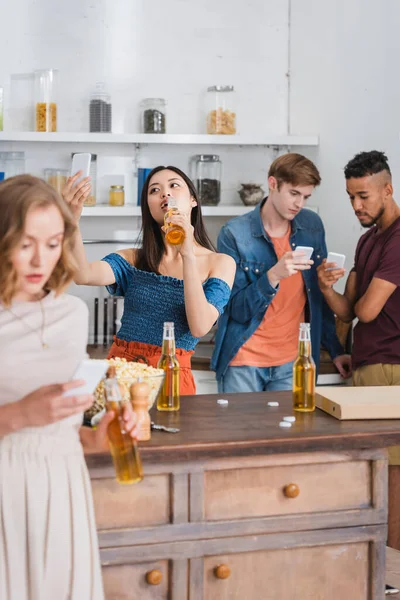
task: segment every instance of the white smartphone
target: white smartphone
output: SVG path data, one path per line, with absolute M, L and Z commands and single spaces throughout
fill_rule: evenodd
M 77 174 L 78 171 L 82 171 L 82 174 L 75 183 L 74 186 L 75 186 L 86 177 L 88 177 L 90 172 L 91 154 L 89 153 L 74 153 L 72 160 L 71 173 L 71 177 Z
M 66 391 L 63 395 L 66 396 L 72 396 L 84 394 L 92 394 L 100 381 L 104 376 L 108 368 L 108 362 L 104 360 L 84 359 L 79 365 L 71 379 L 71 381 L 76 380 L 84 380 L 85 384 L 83 386 Z
M 327 263 L 336 263 L 336 269 L 340 269 L 344 268 L 345 260 L 345 255 L 332 252 L 329 252 L 328 255 L 327 259 Z M 328 271 L 334 270 L 334 268 L 327 268 L 329 269 L 325 269 Z
M 314 249 L 313 247 L 303 246 L 296 246 L 295 251 L 300 251 L 304 253 L 304 257 L 300 257 L 305 260 L 310 260 L 312 255 L 314 251 Z

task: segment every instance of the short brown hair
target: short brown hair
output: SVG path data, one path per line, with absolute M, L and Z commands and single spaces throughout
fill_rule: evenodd
M 61 256 L 50 278 L 45 285 L 47 290 L 53 290 L 58 294 L 62 292 L 72 280 L 76 267 L 72 256 L 73 236 L 76 229 L 68 207 L 56 190 L 40 179 L 29 175 L 20 175 L 10 178 L 0 183 L 0 254 L 1 258 L 0 267 L 0 301 L 9 307 L 16 292 L 17 276 L 12 264 L 12 254 L 24 235 L 25 223 L 28 212 L 31 208 L 51 206 L 56 206 L 60 212 L 64 222 L 64 235 Z
M 294 153 L 290 153 L 280 156 L 272 162 L 268 173 L 268 177 L 272 176 L 278 181 L 278 190 L 283 182 L 296 186 L 306 186 L 311 185 L 315 187 L 321 183 L 321 178 L 318 169 L 311 160 L 300 154 Z

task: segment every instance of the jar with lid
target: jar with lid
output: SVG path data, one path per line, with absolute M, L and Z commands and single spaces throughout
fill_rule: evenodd
M 166 134 L 166 101 L 161 98 L 146 98 L 141 103 L 143 133 L 147 133 Z
M 109 195 L 109 205 L 112 206 L 123 206 L 125 202 L 124 187 L 123 185 L 112 185 L 110 186 Z
M 210 86 L 207 91 L 206 105 L 207 117 L 207 134 L 236 134 L 236 115 L 234 102 L 235 94 L 233 86 Z
M 221 176 L 222 164 L 218 155 L 196 155 L 196 165 L 195 169 L 196 173 L 195 178 L 197 191 L 201 205 L 208 206 L 215 206 L 220 203 L 221 195 Z
M 3 179 L 9 178 L 18 175 L 25 173 L 25 152 L 0 152 L 0 173 L 3 173 Z
M 91 158 L 90 169 L 89 175 L 91 179 L 90 184 L 91 182 L 91 193 L 85 201 L 84 206 L 96 206 L 96 190 L 97 168 L 97 154 L 91 154 Z M 71 153 L 71 157 L 72 159 L 75 153 Z
M 48 169 L 44 169 L 44 177 L 47 183 L 49 184 L 61 194 L 62 190 L 66 183 L 69 175 L 69 171 L 65 169 L 46 168 Z
M 89 107 L 89 132 L 112 132 L 112 109 L 111 98 L 107 91 L 103 82 L 97 82 L 95 90 L 91 95 Z
M 35 92 L 35 101 L 36 131 L 41 132 L 57 132 L 57 87 L 58 71 L 53 69 L 47 69 L 45 70 L 38 70 L 34 72 Z

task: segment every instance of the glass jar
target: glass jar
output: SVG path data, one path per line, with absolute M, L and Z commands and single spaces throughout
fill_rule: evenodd
M 84 206 L 96 206 L 96 189 L 97 167 L 97 154 L 91 154 L 91 158 L 90 169 L 89 175 L 91 179 L 91 195 L 84 201 Z M 75 153 L 71 153 L 71 157 L 72 159 Z
M 0 173 L 4 173 L 3 179 L 9 178 L 18 175 L 25 173 L 25 156 L 24 152 L 0 152 Z
M 196 187 L 201 205 L 206 206 L 215 206 L 220 203 L 221 195 L 221 176 L 222 164 L 218 155 L 197 155 L 196 160 L 196 165 L 195 169 L 196 173 Z
M 161 98 L 146 98 L 141 102 L 142 118 L 142 123 L 143 133 L 147 133 L 166 134 L 166 101 Z
M 101 82 L 97 82 L 95 91 L 91 95 L 89 107 L 89 132 L 112 132 L 112 111 L 111 98 L 105 88 L 105 84 Z
M 26 73 L 22 74 L 12 74 L 10 78 L 10 95 L 8 115 L 8 125 L 12 131 L 35 131 L 35 95 L 34 88 L 35 78 L 33 73 Z
M 110 206 L 123 206 L 125 201 L 124 185 L 113 185 L 111 187 L 110 185 L 109 196 L 109 202 Z
M 213 86 L 208 88 L 206 101 L 207 105 L 207 134 L 236 134 L 236 115 L 234 103 L 235 95 L 234 86 Z
M 58 71 L 51 69 L 39 70 L 34 72 L 35 82 L 35 97 L 36 131 L 41 132 L 57 132 L 57 87 Z
M 49 184 L 61 194 L 62 190 L 66 183 L 69 175 L 69 171 L 64 169 L 47 168 L 49 169 L 44 169 L 44 177 L 47 183 Z

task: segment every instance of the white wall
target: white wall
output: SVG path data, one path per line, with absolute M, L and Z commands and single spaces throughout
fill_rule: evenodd
M 363 230 L 355 217 L 345 190 L 343 167 L 357 152 L 375 149 L 387 152 L 394 177 L 394 185 L 400 180 L 400 143 L 399 139 L 400 87 L 398 73 L 400 6 L 396 0 L 337 0 L 330 2 L 314 0 L 292 0 L 291 47 L 291 132 L 295 133 L 312 128 L 320 134 L 320 146 L 308 155 L 314 157 L 320 169 L 323 181 L 314 201 L 325 224 L 329 249 L 347 254 L 347 267 L 351 267 L 356 243 Z

